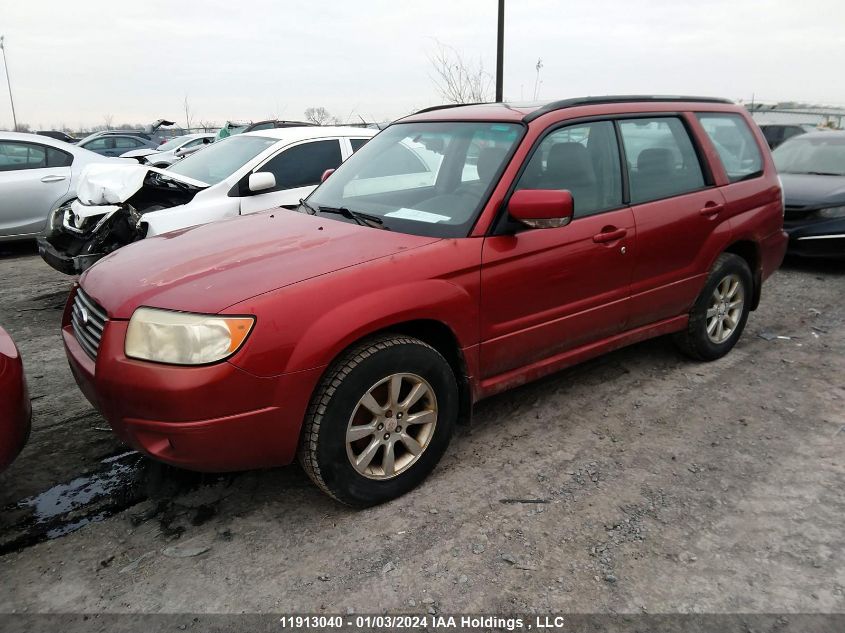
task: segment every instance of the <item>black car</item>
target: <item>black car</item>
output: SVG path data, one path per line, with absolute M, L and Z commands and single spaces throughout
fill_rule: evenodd
M 73 137 L 61 131 L 51 130 L 44 130 L 36 132 L 36 134 L 73 144 L 77 143 L 79 139 Z
M 809 130 L 802 125 L 784 124 L 760 124 L 760 127 L 769 146 L 773 150 L 786 141 L 793 137 L 807 133 Z
M 806 257 L 845 257 L 845 131 L 807 133 L 792 139 L 777 148 L 772 154 L 783 184 L 785 207 L 784 228 L 790 237 L 788 252 Z

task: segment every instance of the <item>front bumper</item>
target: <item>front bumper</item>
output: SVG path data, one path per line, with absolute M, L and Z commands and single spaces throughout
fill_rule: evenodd
M 845 218 L 835 218 L 830 220 L 808 222 L 794 221 L 786 224 L 785 229 L 789 236 L 788 254 L 806 257 L 833 258 L 845 258 Z
M 7 359 L 6 370 L 0 373 L 0 473 L 9 466 L 19 454 L 28 440 L 31 430 L 31 419 L 32 409 L 22 363 L 19 355 L 14 359 Z M 0 368 L 4 364 L 0 358 Z
M 92 359 L 79 345 L 69 324 L 63 323 L 62 334 L 70 368 L 83 393 L 110 423 L 116 435 L 131 446 L 157 460 L 193 470 L 216 472 L 278 466 L 290 463 L 295 457 L 302 421 L 313 389 L 322 372 L 322 368 L 267 378 L 255 376 L 227 362 L 195 367 L 171 366 L 126 358 L 123 351 L 127 321 L 111 320 L 106 324 L 96 359 Z
M 103 254 L 96 254 L 73 256 L 66 255 L 57 250 L 44 236 L 39 236 L 37 239 L 38 250 L 39 254 L 45 262 L 58 271 L 68 275 L 76 275 L 80 274 L 104 256 Z

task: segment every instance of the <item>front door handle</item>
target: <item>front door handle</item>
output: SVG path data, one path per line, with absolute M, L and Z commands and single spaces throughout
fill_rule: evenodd
M 52 183 L 62 181 L 66 179 L 66 176 L 52 175 L 48 175 L 41 178 L 41 183 Z
M 725 205 L 721 203 L 708 202 L 699 212 L 702 216 L 714 217 L 724 210 Z
M 593 241 L 597 243 L 605 243 L 615 241 L 621 239 L 627 235 L 627 230 L 623 228 L 620 229 L 615 227 L 607 227 L 604 231 L 593 236 Z

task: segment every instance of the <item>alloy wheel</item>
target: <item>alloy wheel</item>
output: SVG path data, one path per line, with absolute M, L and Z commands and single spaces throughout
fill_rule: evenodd
M 381 380 L 371 387 L 360 399 L 354 409 L 347 426 L 346 439 L 347 456 L 357 472 L 370 479 L 390 479 L 409 469 L 419 458 L 433 437 L 438 415 L 436 396 L 429 383 L 423 377 L 410 373 L 395 373 Z
M 728 340 L 739 324 L 742 317 L 745 297 L 745 289 L 739 276 L 735 274 L 729 274 L 721 280 L 712 292 L 709 305 L 706 314 L 706 329 L 708 337 L 713 343 L 720 344 Z

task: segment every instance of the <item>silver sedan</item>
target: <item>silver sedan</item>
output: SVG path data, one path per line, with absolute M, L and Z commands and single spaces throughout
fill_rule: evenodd
M 53 209 L 76 196 L 76 187 L 82 168 L 91 163 L 115 162 L 122 159 L 104 157 L 82 148 L 44 136 L 32 134 L 9 132 L 0 132 L 0 242 L 32 238 L 44 229 L 48 216 Z

